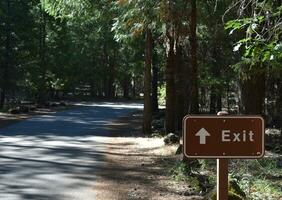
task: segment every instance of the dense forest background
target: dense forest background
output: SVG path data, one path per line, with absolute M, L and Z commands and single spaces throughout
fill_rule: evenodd
M 15 105 L 24 100 L 32 101 L 42 104 L 50 100 L 73 99 L 88 100 L 106 98 L 114 99 L 122 97 L 134 99 L 144 98 L 144 133 L 150 133 L 153 114 L 158 112 L 159 105 L 165 105 L 165 133 L 174 132 L 181 129 L 182 117 L 187 114 L 206 113 L 215 114 L 219 111 L 225 110 L 232 114 L 260 114 L 265 117 L 269 126 L 281 127 L 282 113 L 282 0 L 276 0 L 188 0 L 37 0 L 24 1 L 20 0 L 6 0 L 0 2 L 0 105 L 2 109 Z

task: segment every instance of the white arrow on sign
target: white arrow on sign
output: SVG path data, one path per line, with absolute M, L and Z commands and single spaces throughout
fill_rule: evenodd
M 200 144 L 206 144 L 206 138 L 207 136 L 211 136 L 205 128 L 200 129 L 197 133 L 196 136 L 199 136 L 200 138 Z

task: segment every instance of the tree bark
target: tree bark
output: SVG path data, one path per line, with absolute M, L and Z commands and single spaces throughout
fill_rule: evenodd
M 191 4 L 190 29 L 191 35 L 190 39 L 191 47 L 191 54 L 192 74 L 192 82 L 191 101 L 191 105 L 190 112 L 194 114 L 200 113 L 199 112 L 199 102 L 198 97 L 199 99 L 198 82 L 198 73 L 197 54 L 197 37 L 196 33 L 197 23 L 197 4 L 196 0 L 191 0 Z
M 152 68 L 152 76 L 153 74 L 152 79 L 152 111 L 153 113 L 157 113 L 159 108 L 158 105 L 158 73 L 159 75 L 158 67 L 156 63 L 153 63 Z M 154 50 L 154 45 L 153 48 Z
M 216 110 L 217 112 L 222 111 L 222 96 L 221 92 L 218 92 L 217 95 L 217 99 L 216 103 L 217 101 Z
M 108 82 L 108 87 L 107 89 L 108 97 L 112 99 L 115 97 L 115 93 L 116 87 L 114 83 L 116 78 L 115 76 L 116 70 L 115 62 L 116 56 L 116 50 L 114 50 L 114 57 L 113 55 L 112 59 L 108 58 L 109 59 L 108 64 L 109 62 L 109 70 L 108 75 L 109 73 Z
M 280 78 L 278 80 L 277 87 L 278 85 L 277 91 L 278 89 L 278 97 L 276 103 L 278 105 L 276 105 L 278 113 L 282 116 L 282 72 L 280 72 Z
M 5 90 L 2 89 L 0 92 L 0 108 L 4 108 L 3 107 L 5 103 Z
M 175 61 L 174 44 L 174 40 L 173 36 L 169 33 L 166 34 L 169 36 L 168 53 L 167 57 L 165 75 L 166 73 L 166 106 L 165 125 L 166 133 L 176 132 L 175 131 L 175 86 L 174 67 Z
M 135 98 L 136 98 L 136 83 L 135 76 L 133 76 L 132 89 L 132 97 Z
M 212 54 L 213 60 L 211 69 L 211 73 L 212 77 L 216 80 L 220 79 L 221 75 L 221 66 L 222 61 L 221 61 L 219 49 L 221 49 L 220 46 L 220 35 L 218 31 L 219 30 L 214 30 L 214 40 Z M 222 84 L 214 83 L 213 83 L 210 90 L 210 114 L 215 114 L 222 110 L 222 103 L 221 98 L 223 89 L 221 85 Z M 213 25 L 216 27 L 218 27 L 217 23 Z
M 96 97 L 97 95 L 97 93 L 96 82 L 92 81 L 90 83 L 90 93 L 91 97 Z
M 109 75 L 107 85 L 108 86 L 107 89 L 107 97 L 111 98 L 111 99 L 115 97 L 115 91 L 114 80 L 114 76 L 112 72 L 110 72 Z
M 182 47 L 179 45 L 178 44 L 176 51 L 175 64 L 175 118 L 176 130 L 181 130 L 182 126 L 182 120 L 185 114 L 184 105 L 184 93 L 185 95 L 184 86 L 184 71 L 183 56 Z
M 184 64 L 183 72 L 183 76 L 185 76 L 184 81 L 184 113 L 187 114 L 190 112 L 191 104 L 191 99 L 192 81 L 192 72 L 191 63 L 188 61 L 187 60 Z
M 106 70 L 107 74 L 105 75 L 104 82 L 104 97 L 109 98 L 114 98 L 115 96 L 115 87 L 114 83 L 115 79 L 115 60 L 116 56 L 114 51 L 114 56 L 111 58 L 109 54 L 108 48 L 106 43 L 104 43 L 103 48 L 103 62 L 104 66 L 108 69 Z
M 127 99 L 128 97 L 129 99 L 129 77 L 125 78 L 122 82 L 123 93 L 123 97 Z
M 282 70 L 280 73 L 280 77 L 278 79 L 277 86 L 278 86 L 277 90 L 278 94 L 278 96 L 276 100 L 277 113 L 279 122 L 278 121 L 278 125 L 279 127 L 281 132 L 280 136 L 280 140 L 282 143 Z
M 40 30 L 39 47 L 40 65 L 41 74 L 41 78 L 39 82 L 38 101 L 39 104 L 44 104 L 46 100 L 47 93 L 46 89 L 46 33 L 47 35 L 46 31 L 47 17 L 45 12 L 42 7 L 40 8 L 41 16 Z
M 210 89 L 210 114 L 216 114 L 216 95 L 215 86 L 212 85 Z
M 147 134 L 151 134 L 152 114 L 152 98 L 151 94 L 152 90 L 152 76 L 151 72 L 152 68 L 152 54 L 153 42 L 152 33 L 150 29 L 148 28 L 146 32 L 145 51 L 145 61 L 144 80 L 144 100 L 143 127 L 143 133 L 149 135 Z
M 260 115 L 264 113 L 264 109 L 265 89 L 265 71 L 260 67 L 257 69 L 253 69 L 255 70 L 251 71 L 248 79 L 241 82 L 241 86 L 243 109 L 244 114 L 258 114 Z
M 215 114 L 222 110 L 222 104 L 221 95 L 219 91 L 218 90 L 217 91 L 215 86 L 212 86 L 210 90 L 211 90 L 210 93 L 210 114 Z

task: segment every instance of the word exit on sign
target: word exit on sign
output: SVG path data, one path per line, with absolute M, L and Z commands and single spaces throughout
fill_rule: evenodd
M 186 157 L 191 158 L 260 158 L 264 156 L 264 131 L 265 133 L 264 120 L 262 117 L 254 116 L 186 116 L 183 121 L 184 133 L 184 153 Z

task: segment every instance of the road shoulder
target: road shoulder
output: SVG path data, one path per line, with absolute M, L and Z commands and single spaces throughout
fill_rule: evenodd
M 41 115 L 48 115 L 53 114 L 57 112 L 63 111 L 68 109 L 72 109 L 76 107 L 77 106 L 72 105 L 69 105 L 65 106 L 61 106 L 45 109 L 37 109 L 37 110 L 26 113 L 18 114 L 12 114 L 8 113 L 0 112 L 0 128 L 3 128 L 11 125 L 36 116 Z
M 175 156 L 174 153 L 178 146 L 165 146 L 162 138 L 150 138 L 142 137 L 141 130 L 142 130 L 141 121 L 142 116 L 138 113 L 134 113 L 129 116 L 120 119 L 113 122 L 112 130 L 113 137 L 108 140 L 108 152 L 106 155 L 106 166 L 104 171 L 99 173 L 99 178 L 95 187 L 97 199 L 130 200 L 140 199 L 143 200 L 164 200 L 185 199 L 189 200 L 203 199 L 198 196 L 185 196 L 183 191 L 187 191 L 188 186 L 172 180 L 169 170 L 176 160 L 181 159 L 179 156 Z

